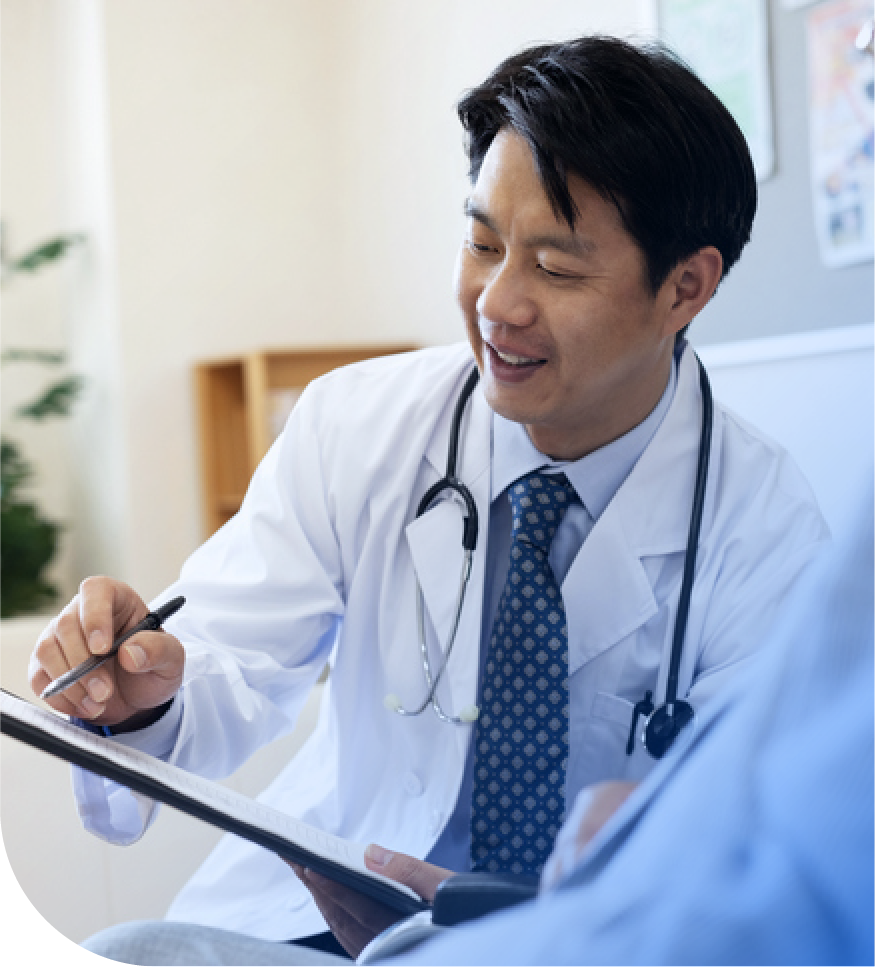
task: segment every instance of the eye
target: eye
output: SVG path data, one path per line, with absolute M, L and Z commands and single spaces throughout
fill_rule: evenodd
M 494 247 L 481 243 L 476 242 L 472 239 L 467 239 L 467 245 L 469 250 L 476 254 L 488 254 L 495 251 Z
M 543 265 L 539 263 L 537 268 L 545 275 L 552 279 L 563 280 L 575 280 L 580 278 L 580 276 L 574 274 L 554 271 L 547 268 Z

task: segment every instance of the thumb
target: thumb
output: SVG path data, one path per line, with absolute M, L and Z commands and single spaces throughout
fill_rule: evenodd
M 441 882 L 453 875 L 452 871 L 436 866 L 402 853 L 393 853 L 375 844 L 370 844 L 365 851 L 365 864 L 371 871 L 385 876 L 411 888 L 427 902 L 432 903 L 436 891 Z

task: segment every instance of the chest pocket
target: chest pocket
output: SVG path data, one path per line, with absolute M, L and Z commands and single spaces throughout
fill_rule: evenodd
M 604 692 L 598 692 L 595 696 L 592 708 L 592 714 L 594 718 L 604 719 L 610 722 L 625 726 L 628 732 L 634 708 L 633 703 L 614 695 Z
M 593 699 L 590 714 L 577 720 L 570 738 L 571 744 L 566 789 L 568 805 L 583 787 L 592 783 L 610 779 L 641 779 L 650 771 L 655 761 L 651 759 L 637 736 L 632 755 L 626 755 L 626 748 L 633 716 L 634 703 L 607 692 L 597 692 Z M 643 727 L 643 721 L 639 719 L 637 732 Z

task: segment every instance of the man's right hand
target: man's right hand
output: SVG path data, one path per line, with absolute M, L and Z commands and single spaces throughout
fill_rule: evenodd
M 61 693 L 47 700 L 52 707 L 63 713 L 85 719 L 99 725 L 117 725 L 123 722 L 129 729 L 149 721 L 153 710 L 173 697 L 181 685 L 184 666 L 184 650 L 178 639 L 166 632 L 141 632 L 126 642 L 113 659 Z M 116 637 L 143 619 L 149 612 L 148 605 L 125 583 L 102 577 L 91 577 L 83 582 L 78 593 L 61 613 L 42 632 L 30 660 L 29 676 L 32 689 L 39 696 L 49 683 L 94 655 L 100 655 L 108 651 Z

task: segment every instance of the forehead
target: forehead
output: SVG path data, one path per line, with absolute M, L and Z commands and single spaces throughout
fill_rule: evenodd
M 585 180 L 574 174 L 568 176 L 568 188 L 576 209 L 575 227 L 573 231 L 564 218 L 554 210 L 537 170 L 533 154 L 526 140 L 510 128 L 504 128 L 499 131 L 485 155 L 476 181 L 466 206 L 468 213 L 475 217 L 486 216 L 491 227 L 501 231 L 510 231 L 514 225 L 523 226 L 530 232 L 548 232 L 554 236 L 576 237 L 583 242 L 590 241 L 593 233 L 620 233 L 631 241 L 615 206 L 604 198 Z

